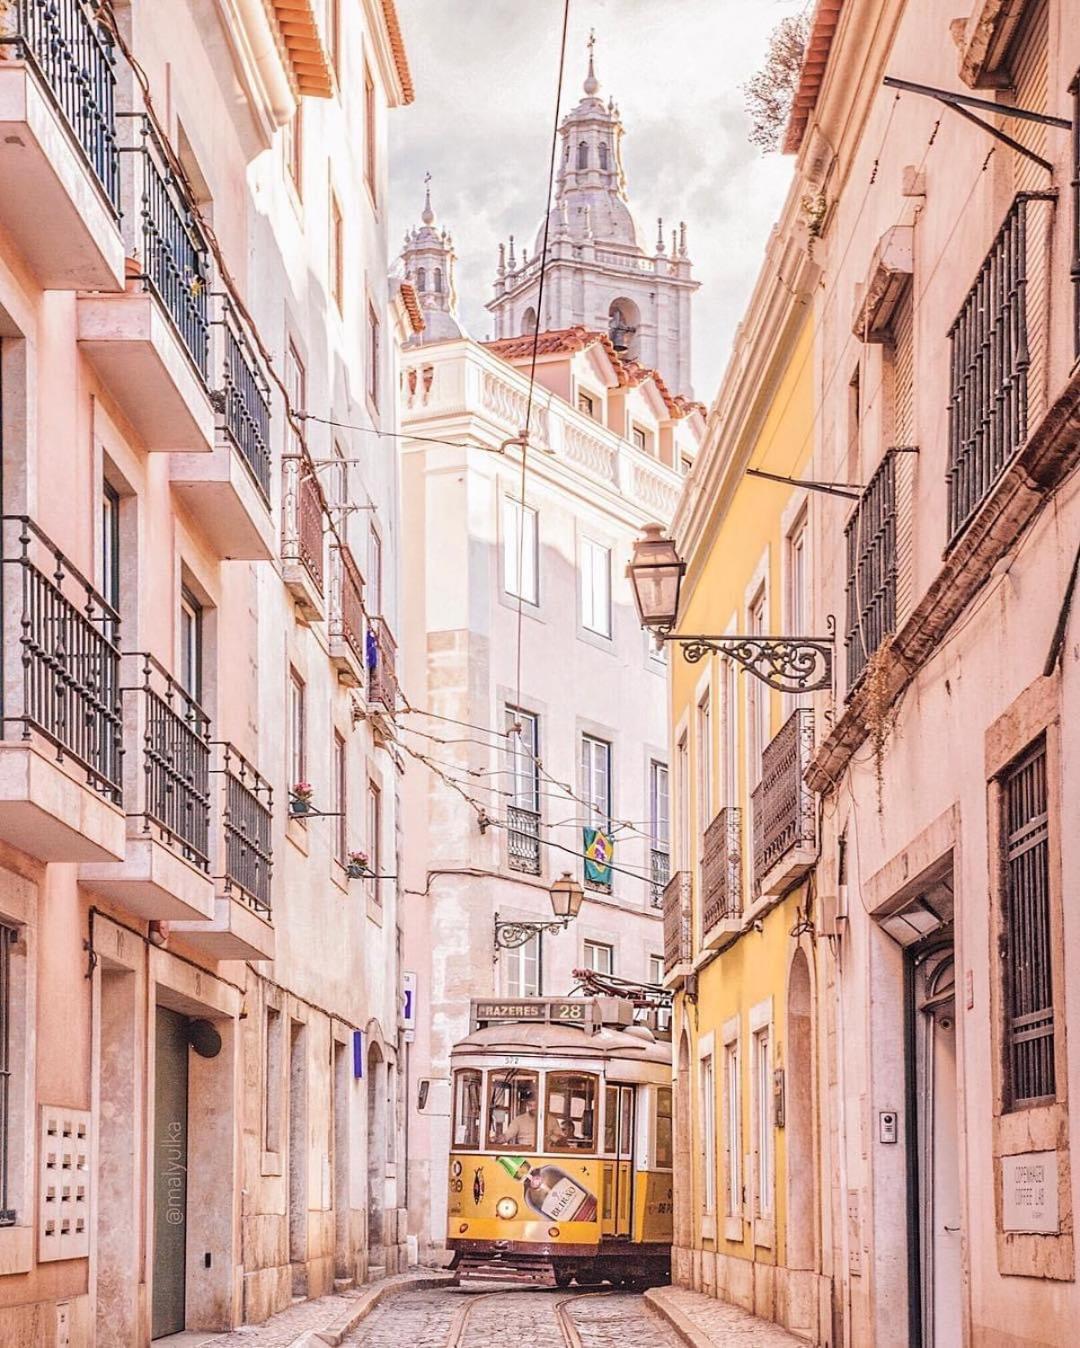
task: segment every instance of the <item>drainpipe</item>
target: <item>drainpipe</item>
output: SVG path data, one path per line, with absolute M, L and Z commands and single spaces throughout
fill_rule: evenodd
M 837 1057 L 839 1115 L 838 1120 L 838 1178 L 841 1195 L 841 1209 L 840 1216 L 842 1259 L 841 1277 L 842 1301 L 842 1332 L 844 1348 L 851 1348 L 850 1256 L 850 1233 L 847 1152 L 846 1095 L 842 938 L 838 936 L 836 940 L 837 953 L 836 1006 Z

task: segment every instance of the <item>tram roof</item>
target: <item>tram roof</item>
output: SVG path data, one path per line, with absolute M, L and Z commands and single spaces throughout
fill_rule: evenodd
M 454 1045 L 452 1052 L 454 1057 L 516 1054 L 540 1057 L 607 1059 L 627 1059 L 650 1063 L 670 1065 L 672 1058 L 670 1042 L 655 1039 L 643 1026 L 614 1028 L 541 1022 L 529 1023 L 509 1022 L 484 1026 Z

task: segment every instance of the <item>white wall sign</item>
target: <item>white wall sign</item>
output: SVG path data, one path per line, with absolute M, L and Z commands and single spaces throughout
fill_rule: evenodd
M 1002 1227 L 1005 1232 L 1059 1233 L 1058 1203 L 1058 1155 L 1055 1150 L 1002 1156 Z
M 402 1028 L 408 1031 L 415 1030 L 416 1022 L 416 1007 L 417 975 L 413 972 L 407 972 L 402 973 Z

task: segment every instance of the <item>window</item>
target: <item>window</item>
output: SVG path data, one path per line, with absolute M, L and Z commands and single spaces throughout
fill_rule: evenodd
M 287 173 L 298 195 L 302 199 L 303 159 L 303 102 L 298 100 L 295 114 L 283 127 L 283 151 Z
M 374 781 L 369 780 L 368 786 L 367 815 L 368 865 L 373 877 L 368 882 L 371 896 L 376 903 L 381 903 L 381 832 L 382 828 L 381 807 L 381 790 Z
M 383 577 L 381 536 L 372 524 L 369 537 L 369 564 L 367 582 L 369 609 L 374 616 L 383 616 Z
M 585 628 L 604 637 L 611 637 L 611 598 L 610 549 L 584 537 L 581 544 L 582 621 Z
M 482 1096 L 482 1075 L 480 1071 L 470 1069 L 460 1070 L 454 1072 L 454 1101 L 453 1144 L 455 1148 L 478 1149 L 480 1145 L 480 1131 Z
M 581 141 L 578 145 L 576 166 L 578 170 L 585 170 L 588 166 L 589 151 L 587 142 Z
M 678 867 L 684 870 L 689 869 L 690 855 L 689 812 L 690 808 L 689 785 L 689 759 L 687 735 L 685 731 L 679 736 L 676 751 L 678 818 L 680 823 Z
M 670 822 L 669 793 L 669 771 L 666 764 L 653 760 L 650 765 L 650 831 L 653 849 L 667 853 L 669 849 Z
M 712 736 L 710 694 L 706 692 L 697 705 L 697 796 L 699 835 L 703 838 L 712 820 Z
M 723 800 L 725 806 L 732 807 L 738 804 L 738 668 L 733 660 L 725 660 L 722 664 L 721 678 L 723 697 L 721 734 Z
M 542 995 L 541 990 L 542 962 L 541 937 L 538 932 L 522 945 L 500 952 L 503 975 L 504 993 L 509 997 L 529 997 Z
M 672 1089 L 668 1087 L 656 1087 L 654 1164 L 659 1168 L 670 1168 L 673 1164 L 673 1134 Z
M 339 312 L 343 312 L 344 306 L 344 224 L 342 212 L 337 196 L 331 190 L 330 199 L 329 261 L 329 278 L 331 291 Z
M 762 769 L 762 755 L 768 740 L 769 716 L 769 698 L 767 686 L 758 679 L 751 676 L 746 679 L 748 732 L 749 774 L 751 785 L 756 786 L 761 779 Z M 748 634 L 752 636 L 765 635 L 767 624 L 765 591 L 762 587 L 748 609 Z
M 290 789 L 306 781 L 306 725 L 305 684 L 294 669 L 290 669 L 288 714 L 289 718 L 289 761 Z
M 662 986 L 664 978 L 664 959 L 662 955 L 649 955 L 649 982 L 655 986 Z M 670 1028 L 672 1019 L 672 1012 L 670 1007 L 658 1007 L 656 1014 L 656 1024 L 658 1030 L 665 1031 Z
M 342 865 L 346 864 L 348 851 L 347 806 L 347 766 L 346 743 L 342 735 L 335 730 L 333 748 L 334 770 L 334 796 L 333 809 L 335 813 L 335 859 Z
M 440 267 L 434 268 L 434 290 L 437 295 L 443 293 L 443 273 Z
M 180 683 L 186 693 L 197 703 L 202 697 L 203 643 L 203 609 L 185 585 L 181 590 L 179 622 L 180 654 Z
M 578 410 L 591 418 L 595 419 L 595 400 L 592 395 L 583 391 L 579 391 L 577 403 Z
M 1048 804 L 1045 740 L 1041 738 L 1005 771 L 1002 786 L 1003 828 L 1006 855 L 1003 915 L 1003 950 L 1007 1107 L 1016 1110 L 1054 1097 L 1056 1092 L 1052 959 L 1053 937 L 1050 904 Z
M 711 1053 L 700 1060 L 700 1090 L 701 1094 L 700 1113 L 702 1135 L 703 1187 L 702 1200 L 704 1213 L 711 1214 L 715 1209 L 715 1179 L 716 1156 L 715 1133 L 715 1088 L 713 1059 Z
M 120 495 L 108 481 L 104 481 L 102 487 L 102 558 L 101 591 L 104 598 L 114 611 L 119 612 L 120 600 Z
M 369 301 L 368 308 L 368 322 L 367 377 L 367 395 L 373 407 L 378 410 L 380 393 L 380 370 L 381 354 L 380 321 L 373 306 Z
M 809 588 L 808 561 L 808 518 L 805 506 L 789 531 L 786 540 L 785 632 L 797 636 L 808 636 L 809 626 L 807 603 Z M 811 705 L 808 696 L 793 695 L 788 697 L 787 704 L 791 711 L 798 707 Z
M 679 468 L 680 474 L 684 477 L 688 475 L 692 466 L 692 461 L 687 455 L 680 455 Z
M 588 735 L 582 735 L 581 762 L 582 794 L 588 805 L 588 821 L 590 827 L 609 830 L 612 810 L 611 785 L 611 744 Z
M 537 716 L 508 704 L 505 709 L 505 720 L 508 733 L 507 746 L 509 782 L 512 803 L 518 808 L 538 812 L 539 808 L 539 745 Z
M 264 1108 L 264 1147 L 267 1152 L 276 1153 L 281 1150 L 281 1128 L 283 1085 L 283 1025 L 281 1013 L 277 1008 L 267 1006 L 265 1010 Z
M 13 1008 L 11 947 L 18 938 L 17 928 L 0 921 L 0 1226 L 15 1225 L 17 1215 L 12 1207 L 9 1189 L 9 1167 L 11 1152 L 12 1112 L 11 1089 L 12 1063 L 11 1045 L 12 1039 L 12 1012 Z
M 549 1072 L 547 1076 L 545 1108 L 545 1150 L 557 1152 L 592 1151 L 595 1133 L 597 1092 L 597 1077 L 591 1073 L 569 1072 Z
M 614 974 L 614 951 L 611 945 L 588 940 L 584 940 L 583 952 L 584 966 L 588 969 L 603 974 Z
M 753 1039 L 754 1057 L 755 1168 L 756 1210 L 758 1216 L 765 1217 L 771 1215 L 773 1203 L 773 1172 L 772 1161 L 773 1139 L 772 1116 L 772 1079 L 769 1029 L 763 1028 L 755 1032 Z
M 535 605 L 539 603 L 538 584 L 538 516 L 535 510 L 510 497 L 503 498 L 503 586 L 507 594 Z
M 598 149 L 599 166 L 601 170 L 607 171 L 608 166 L 608 148 L 605 142 L 601 142 Z
M 340 0 L 327 0 L 327 21 L 329 53 L 332 65 L 340 87 L 341 79 L 341 9 Z
M 426 268 L 420 267 L 417 271 L 417 289 L 422 292 L 426 290 Z
M 651 448 L 647 432 L 642 428 L 634 424 L 631 429 L 631 439 L 635 448 L 645 453 L 651 453 Z
M 285 356 L 285 381 L 290 402 L 296 411 L 304 411 L 306 407 L 306 371 L 295 344 L 289 341 Z M 299 455 L 302 448 L 298 434 L 290 422 L 287 429 L 289 453 Z
M 727 1191 L 726 1198 L 726 1214 L 733 1217 L 742 1217 L 742 1175 L 741 1084 L 738 1039 L 725 1044 L 725 1143 Z
M 364 166 L 365 178 L 373 199 L 377 200 L 376 108 L 375 87 L 370 68 L 365 61 L 364 70 Z
M 537 1123 L 538 1074 L 517 1068 L 489 1072 L 487 1144 L 489 1148 L 513 1147 L 522 1150 L 534 1150 L 536 1145 Z

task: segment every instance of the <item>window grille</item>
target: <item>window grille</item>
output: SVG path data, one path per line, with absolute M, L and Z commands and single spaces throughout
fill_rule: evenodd
M 1052 200 L 1048 193 L 1018 193 L 951 329 L 948 459 L 948 530 L 950 542 L 959 534 L 991 490 L 1006 465 L 1026 441 L 1029 409 L 1029 371 L 1032 364 L 1028 307 L 1029 257 L 1028 252 L 1029 222 L 1038 225 L 1039 216 L 1031 211 L 1031 202 Z
M 10 1053 L 12 1000 L 11 993 L 11 946 L 17 938 L 16 928 L 0 922 L 0 1227 L 14 1225 L 17 1215 L 9 1206 L 8 1169 L 10 1142 L 10 1082 L 11 1070 Z
M 1049 882 L 1048 809 L 1045 740 L 1040 740 L 1008 770 L 1003 783 L 1006 843 L 1006 899 L 1004 921 L 1006 988 L 1006 1052 L 1010 1104 L 1015 1109 L 1055 1095 L 1054 1029 Z
M 897 573 L 896 502 L 896 457 L 890 450 L 885 456 L 866 488 L 845 530 L 847 560 L 846 617 L 847 686 L 849 694 L 861 679 L 869 659 L 889 633 L 895 629 Z

